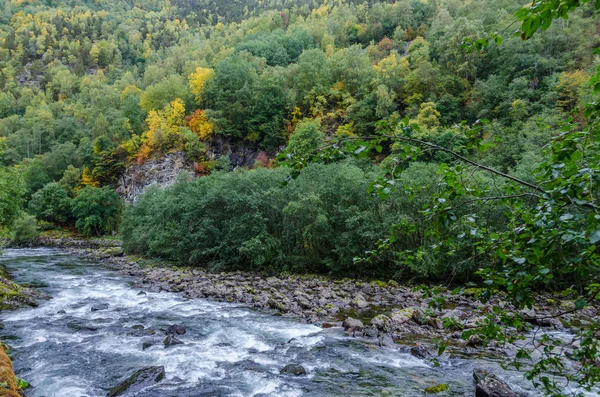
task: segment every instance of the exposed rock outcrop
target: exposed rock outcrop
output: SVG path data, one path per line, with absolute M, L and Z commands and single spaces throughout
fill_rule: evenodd
M 131 203 L 135 202 L 145 189 L 150 186 L 167 187 L 175 183 L 180 173 L 184 171 L 193 172 L 193 164 L 186 157 L 185 153 L 181 152 L 177 152 L 168 154 L 162 158 L 158 159 L 148 159 L 142 164 L 133 164 L 127 167 L 120 180 L 116 191 L 123 199 Z

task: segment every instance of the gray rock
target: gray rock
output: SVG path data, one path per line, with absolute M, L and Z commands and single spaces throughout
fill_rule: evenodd
M 421 359 L 425 359 L 430 356 L 430 354 L 429 350 L 425 345 L 421 344 L 418 344 L 412 347 L 411 346 L 410 352 L 413 356 Z
M 356 332 L 362 332 L 364 328 L 364 324 L 359 320 L 349 317 L 342 323 L 342 324 L 347 334 L 351 334 L 355 337 Z
M 512 390 L 508 384 L 497 377 L 496 375 L 481 369 L 474 369 L 473 375 L 476 386 L 476 397 L 517 397 L 517 394 Z
M 390 330 L 390 326 L 391 320 L 390 318 L 384 315 L 376 315 L 371 321 L 371 325 L 377 329 L 379 331 L 388 331 Z
M 91 311 L 94 312 L 96 311 L 107 310 L 109 306 L 108 304 L 104 303 L 105 304 L 100 304 L 94 305 L 91 307 Z
M 148 367 L 140 369 L 111 389 L 107 395 L 109 397 L 114 397 L 137 392 L 147 387 L 160 382 L 164 379 L 165 375 L 164 366 L 158 367 Z
M 186 333 L 186 329 L 184 326 L 177 324 L 173 324 L 166 329 L 165 333 L 168 335 L 183 335 Z
M 177 345 L 181 345 L 185 343 L 172 336 L 173 335 L 169 335 L 164 339 L 163 344 L 165 348 L 171 347 Z
M 159 344 L 162 340 L 158 338 L 154 337 L 156 338 L 147 338 L 143 339 L 142 344 L 142 350 L 145 350 L 151 347 Z
M 280 374 L 286 374 L 290 375 L 299 376 L 306 375 L 307 372 L 303 366 L 296 364 L 289 364 L 284 367 L 284 368 L 280 370 Z

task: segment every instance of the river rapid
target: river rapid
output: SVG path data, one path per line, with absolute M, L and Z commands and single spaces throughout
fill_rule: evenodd
M 1 259 L 19 284 L 32 284 L 50 297 L 35 308 L 2 313 L 4 329 L 0 330 L 0 338 L 12 346 L 15 372 L 35 386 L 26 393 L 32 397 L 58 397 L 103 396 L 124 377 L 145 366 L 165 366 L 166 377 L 163 382 L 135 395 L 148 397 L 245 396 L 422 396 L 426 387 L 447 383 L 451 390 L 440 395 L 474 396 L 473 367 L 483 367 L 498 373 L 516 389 L 527 386 L 521 373 L 501 370 L 498 362 L 458 359 L 444 360 L 438 368 L 430 362 L 389 348 L 380 348 L 367 341 L 346 337 L 340 328 L 326 329 L 250 309 L 241 305 L 197 299 L 185 299 L 179 294 L 163 292 L 142 294 L 131 286 L 132 280 L 122 274 L 56 249 L 39 248 L 35 249 L 5 250 Z M 175 323 L 185 326 L 187 333 L 178 337 L 184 344 L 166 348 L 162 346 L 163 330 Z M 280 369 L 291 363 L 303 365 L 309 374 L 298 377 L 279 374 Z M 149 338 L 159 338 L 161 342 L 143 351 L 141 344 Z M 92 305 L 109 304 L 106 310 L 92 311 Z M 156 336 L 146 336 L 149 330 L 156 330 Z

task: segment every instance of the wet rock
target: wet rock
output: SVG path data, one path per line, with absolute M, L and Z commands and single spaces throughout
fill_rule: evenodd
M 141 296 L 147 295 L 147 293 L 143 291 L 141 291 L 136 295 Z
M 185 343 L 172 336 L 173 335 L 169 335 L 164 339 L 163 344 L 165 348 L 171 347 L 177 345 L 181 345 Z
M 280 370 L 280 374 L 286 374 L 290 375 L 299 376 L 306 375 L 307 372 L 303 366 L 296 364 L 289 364 L 284 367 L 284 368 Z
M 145 329 L 142 325 L 141 328 L 138 326 L 134 326 L 127 333 L 128 336 L 137 337 L 149 336 L 157 334 L 156 333 L 156 331 L 151 329 Z
M 391 348 L 396 347 L 396 345 L 394 341 L 392 336 L 388 333 L 384 333 L 386 334 L 379 334 L 378 337 L 378 343 L 380 347 L 387 347 Z
M 324 329 L 332 328 L 335 327 L 339 327 L 340 325 L 339 323 L 329 322 L 323 322 L 322 327 Z
M 66 311 L 64 310 L 60 310 L 55 314 L 62 315 L 66 314 Z
M 448 384 L 439 384 L 439 385 L 428 387 L 425 389 L 425 393 L 434 394 L 440 393 L 445 391 L 449 390 L 449 388 Z
M 142 342 L 142 350 L 145 350 L 153 346 L 160 344 L 162 340 L 158 338 L 144 338 Z
M 74 320 L 67 323 L 67 327 L 76 331 L 96 331 L 101 327 L 91 324 L 87 323 L 83 320 Z
M 508 384 L 497 377 L 496 375 L 481 369 L 474 369 L 473 375 L 476 386 L 476 397 L 517 397 L 517 394 L 512 390 Z
M 184 326 L 177 324 L 173 324 L 166 329 L 165 332 L 168 335 L 183 335 L 186 333 L 186 329 Z
M 359 320 L 349 317 L 342 323 L 342 325 L 347 333 L 345 334 L 352 334 L 354 337 L 356 334 L 356 332 L 362 332 L 364 328 L 364 324 Z
M 234 367 L 245 371 L 262 372 L 267 372 L 265 368 L 260 364 L 248 359 L 238 362 L 233 364 Z
M 164 379 L 165 375 L 164 366 L 155 367 L 148 367 L 140 369 L 113 388 L 108 392 L 107 397 L 114 397 L 137 392 L 147 387 L 158 383 Z
M 100 304 L 94 305 L 91 307 L 91 311 L 94 312 L 103 310 L 107 310 L 109 306 L 108 304 L 104 303 L 105 304 Z
M 429 349 L 424 345 L 422 344 L 418 344 L 410 348 L 410 354 L 415 357 L 422 359 L 427 359 L 430 355 Z

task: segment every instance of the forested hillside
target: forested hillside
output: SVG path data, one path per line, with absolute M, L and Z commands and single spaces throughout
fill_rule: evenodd
M 127 252 L 215 270 L 249 270 L 273 273 L 290 272 L 465 286 L 479 285 L 483 301 L 500 292 L 517 308 L 533 305 L 532 291 L 561 291 L 575 300 L 575 311 L 596 303 L 600 290 L 600 216 L 598 198 L 600 153 L 597 122 L 600 112 L 595 96 L 600 90 L 598 2 L 562 0 L 531 3 L 511 0 L 288 1 L 160 0 L 120 1 L 1 1 L 0 21 L 0 237 L 16 245 L 31 243 L 39 234 L 120 235 Z M 149 188 L 134 205 L 125 204 L 115 191 L 125 170 L 176 152 L 185 154 L 190 170 L 168 189 Z M 598 321 L 591 321 L 580 329 L 577 383 L 591 385 L 598 379 Z M 523 327 L 515 312 L 494 306 L 502 320 L 492 316 L 480 328 L 482 338 L 500 339 L 503 329 Z M 543 381 L 543 371 L 564 370 L 549 352 L 530 373 L 553 396 L 561 395 L 560 384 Z
M 584 8 L 527 42 L 513 37 L 482 52 L 469 52 L 462 41 L 495 32 L 510 31 L 518 5 L 515 1 L 461 2 L 411 1 L 388 3 L 341 2 L 331 3 L 303 2 L 280 3 L 182 2 L 3 2 L 2 13 L 0 67 L 0 159 L 4 167 L 2 181 L 7 184 L 0 217 L 5 232 L 16 219 L 29 224 L 21 209 L 43 221 L 64 227 L 79 222 L 78 230 L 89 234 L 115 231 L 117 214 L 84 214 L 76 210 L 80 190 L 93 200 L 117 200 L 110 192 L 128 163 L 138 162 L 170 152 L 184 150 L 199 175 L 231 167 L 226 158 L 205 150 L 215 136 L 261 150 L 256 166 L 265 166 L 300 127 L 318 124 L 315 139 L 373 134 L 381 123 L 394 124 L 406 116 L 419 125 L 422 137 L 456 145 L 461 139 L 456 126 L 463 121 L 490 120 L 480 134 L 495 147 L 476 156 L 489 165 L 526 176 L 540 159 L 539 148 L 548 143 L 559 121 L 571 116 L 580 117 L 593 50 L 598 41 L 592 7 Z M 539 128 L 540 119 L 549 129 Z

